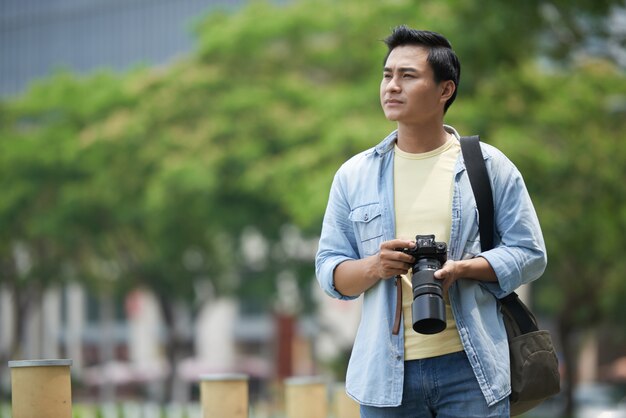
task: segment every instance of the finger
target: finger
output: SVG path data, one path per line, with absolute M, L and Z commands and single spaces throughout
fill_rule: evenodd
M 450 260 L 448 260 L 439 270 L 435 271 L 434 276 L 436 279 L 440 279 L 440 280 L 453 277 L 454 262 Z
M 444 267 L 440 269 L 435 271 L 433 275 L 436 279 L 443 280 L 444 280 L 449 277 L 448 270 Z
M 387 271 L 397 270 L 402 272 L 402 274 L 406 274 L 411 267 L 412 267 L 412 263 L 398 260 L 386 260 L 381 263 L 381 264 L 383 268 Z
M 380 246 L 381 250 L 385 249 L 397 251 L 398 249 L 405 248 L 413 248 L 415 245 L 414 241 L 398 239 L 394 239 L 387 241 L 383 242 Z
M 382 265 L 385 277 L 392 276 L 403 275 L 407 274 L 412 265 L 413 264 L 401 262 L 388 262 Z
M 413 263 L 415 260 L 411 254 L 407 254 L 396 248 L 394 249 L 384 249 L 380 251 L 380 258 L 382 259 L 394 261 L 400 261 L 404 263 Z

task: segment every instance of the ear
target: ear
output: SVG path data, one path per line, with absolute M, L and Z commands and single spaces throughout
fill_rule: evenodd
M 451 80 L 445 80 L 447 81 L 443 81 L 440 83 L 441 93 L 441 99 L 445 102 L 453 95 L 456 89 L 456 87 L 455 83 Z

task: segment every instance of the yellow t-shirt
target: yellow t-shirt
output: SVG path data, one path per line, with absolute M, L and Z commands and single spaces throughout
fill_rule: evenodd
M 396 224 L 396 238 L 414 240 L 416 235 L 435 235 L 436 241 L 449 243 L 451 224 L 451 210 L 453 190 L 453 173 L 460 149 L 460 143 L 451 135 L 449 140 L 439 148 L 426 153 L 414 154 L 406 153 L 395 146 L 394 165 L 394 197 Z M 402 304 L 404 323 L 405 360 L 422 359 L 457 352 L 463 350 L 455 320 L 449 302 L 446 297 L 446 329 L 438 334 L 426 335 L 415 332 L 412 327 L 412 312 L 411 307 L 413 298 L 410 275 L 402 275 Z

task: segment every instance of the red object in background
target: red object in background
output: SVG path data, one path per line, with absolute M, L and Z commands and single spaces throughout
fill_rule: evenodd
M 275 316 L 276 334 L 277 338 L 276 363 L 276 374 L 278 379 L 283 379 L 292 376 L 293 372 L 293 342 L 295 335 L 295 324 L 296 320 L 294 316 L 288 314 L 276 313 Z
M 133 318 L 137 316 L 141 311 L 142 307 L 142 303 L 143 293 L 138 289 L 134 289 L 127 294 L 125 301 L 125 308 L 126 314 L 128 318 Z

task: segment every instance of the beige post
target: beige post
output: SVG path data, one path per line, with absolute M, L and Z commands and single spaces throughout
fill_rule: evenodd
M 286 418 L 328 418 L 328 413 L 327 388 L 325 382 L 320 377 L 294 377 L 285 380 L 285 400 Z
M 345 385 L 341 384 L 337 384 L 333 393 L 335 418 L 360 418 L 360 409 L 359 404 L 348 396 L 345 391 Z
M 35 360 L 9 361 L 8 365 L 11 370 L 12 418 L 72 418 L 70 367 L 73 361 L 66 359 L 58 360 Z
M 200 390 L 202 409 L 202 418 L 208 418 L 226 417 L 233 418 L 247 418 L 249 411 L 248 386 L 248 376 L 241 374 L 216 374 L 212 375 L 204 375 L 200 376 Z

